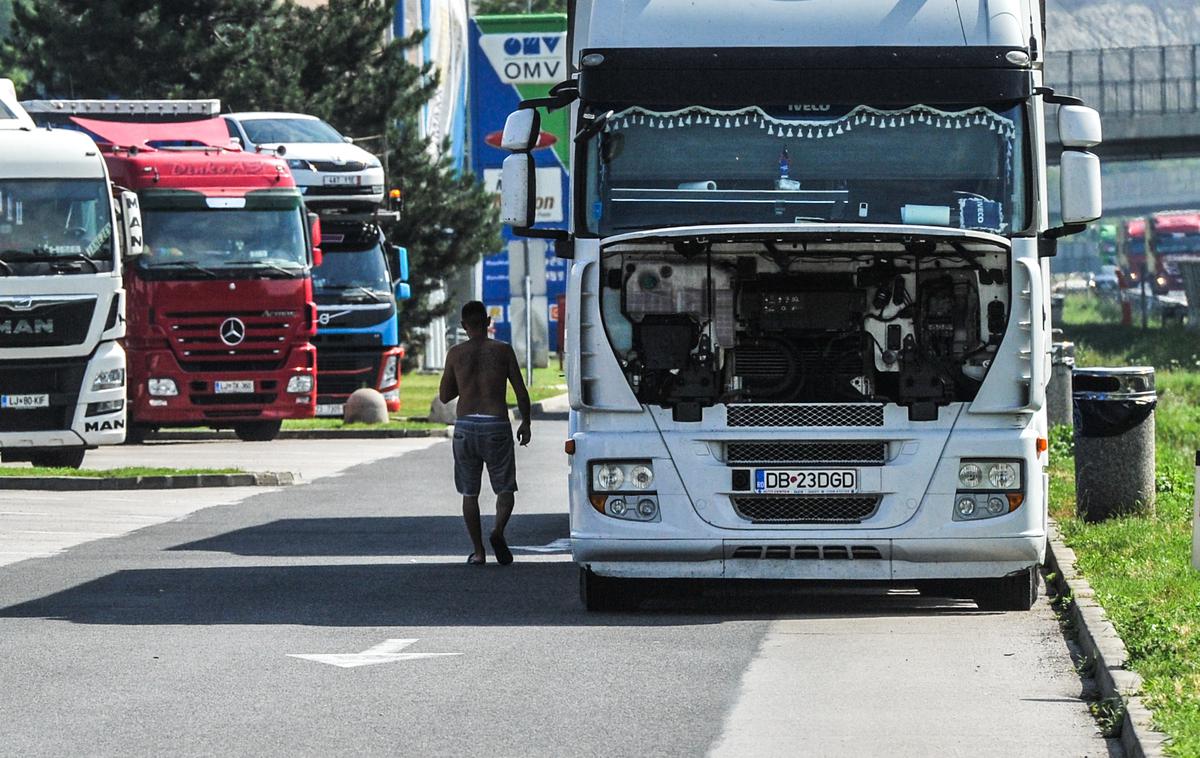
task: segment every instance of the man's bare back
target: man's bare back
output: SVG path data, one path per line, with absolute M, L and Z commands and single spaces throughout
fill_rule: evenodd
M 453 383 L 454 390 L 458 397 L 457 415 L 462 416 L 477 414 L 507 417 L 506 386 L 515 367 L 520 376 L 514 351 L 509 344 L 486 338 L 470 340 L 452 347 L 448 353 L 443 378 L 443 390 L 448 380 Z

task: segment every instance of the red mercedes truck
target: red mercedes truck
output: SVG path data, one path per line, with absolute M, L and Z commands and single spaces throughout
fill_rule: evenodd
M 311 271 L 320 261 L 319 221 L 309 215 L 284 159 L 275 153 L 245 152 L 231 142 L 224 121 L 216 117 L 178 121 L 180 109 L 194 108 L 199 116 L 214 116 L 220 105 L 214 101 L 154 107 L 142 101 L 73 101 L 54 103 L 58 113 L 68 113 L 71 125 L 90 133 L 100 146 L 115 184 L 138 193 L 145 227 L 145 254 L 126 270 L 129 437 L 136 440 L 161 427 L 198 426 L 233 429 L 242 441 L 274 439 L 283 420 L 315 416 L 317 352 L 311 342 L 317 327 Z

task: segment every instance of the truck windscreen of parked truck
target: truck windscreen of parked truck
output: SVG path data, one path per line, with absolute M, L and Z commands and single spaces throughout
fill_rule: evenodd
M 587 202 L 580 205 L 580 227 L 602 236 L 628 231 L 693 223 L 799 223 L 815 221 L 922 224 L 1007 233 L 1023 230 L 1028 223 L 1028 146 L 1023 105 L 890 107 L 810 105 L 716 109 L 698 105 L 680 108 L 588 106 L 594 116 L 612 112 L 587 153 Z
M 112 214 L 107 183 L 99 179 L 30 179 L 0 181 L 0 259 L 15 273 L 48 273 L 63 274 L 111 271 L 114 264 Z
M 320 267 L 314 271 L 314 285 L 318 306 L 341 301 L 357 300 L 383 302 L 391 302 L 393 296 L 385 258 L 380 242 L 358 249 L 337 249 L 330 247 Z

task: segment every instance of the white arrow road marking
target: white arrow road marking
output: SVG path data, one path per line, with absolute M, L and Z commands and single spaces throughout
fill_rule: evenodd
M 565 553 L 571 551 L 572 545 L 570 538 L 562 538 L 542 546 L 513 546 L 511 550 L 518 550 L 527 552 L 542 553 Z
M 360 653 L 352 654 L 288 654 L 288 656 L 346 668 L 436 657 L 461 655 L 461 653 L 403 653 L 399 652 L 420 641 L 417 639 L 389 639 Z

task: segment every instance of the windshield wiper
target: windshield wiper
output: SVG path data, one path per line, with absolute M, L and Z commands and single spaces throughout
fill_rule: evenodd
M 17 260 L 24 262 L 49 262 L 68 261 L 85 262 L 90 265 L 94 273 L 99 273 L 99 265 L 95 260 L 80 253 L 53 253 L 43 248 L 36 248 L 31 251 L 16 249 L 7 249 L 1 252 L 0 255 L 16 255 L 3 260 L 6 267 L 12 269 L 8 265 L 8 261 Z
M 304 270 L 299 267 L 290 269 L 273 263 L 257 261 L 244 261 L 227 264 L 222 268 L 235 268 L 270 269 L 280 273 L 289 278 L 294 278 Z
M 153 270 L 167 268 L 184 268 L 205 274 L 210 278 L 218 278 L 217 273 L 210 269 L 202 266 L 193 261 L 183 260 L 177 261 L 169 261 L 145 266 L 145 270 Z
M 383 297 L 378 293 L 366 287 L 360 286 L 348 286 L 340 288 L 340 291 L 345 292 L 354 292 L 364 295 L 374 301 L 380 303 L 387 302 L 387 299 Z

